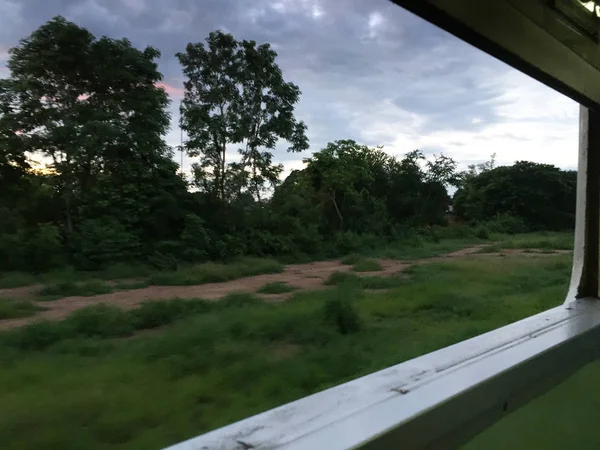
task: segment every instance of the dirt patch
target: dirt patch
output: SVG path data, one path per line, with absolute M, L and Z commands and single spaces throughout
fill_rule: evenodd
M 79 296 L 67 297 L 51 302 L 39 303 L 47 309 L 32 317 L 0 321 L 0 329 L 15 328 L 39 320 L 58 320 L 66 317 L 76 310 L 87 306 L 99 304 L 109 304 L 132 310 L 145 300 L 159 300 L 175 298 L 189 299 L 194 298 L 217 300 L 234 292 L 255 292 L 266 283 L 277 282 L 285 283 L 296 288 L 294 292 L 279 294 L 259 294 L 267 301 L 277 302 L 286 300 L 300 290 L 315 290 L 324 288 L 324 281 L 333 273 L 337 271 L 347 272 L 352 268 L 337 261 L 319 261 L 306 264 L 294 264 L 286 266 L 283 272 L 275 274 L 266 274 L 242 278 L 230 281 L 189 286 L 151 286 L 138 289 L 126 290 L 100 295 L 83 297 Z M 552 253 L 528 252 L 518 249 L 509 249 L 496 253 L 479 253 L 487 245 L 478 245 L 436 257 L 412 260 L 408 261 L 385 259 L 378 259 L 383 270 L 363 274 L 371 276 L 392 276 L 400 273 L 412 265 L 443 261 L 450 259 L 470 257 L 497 257 L 518 254 L 538 257 L 569 253 L 569 251 L 556 251 Z M 38 285 L 19 288 L 0 290 L 0 298 L 32 296 L 42 287 Z

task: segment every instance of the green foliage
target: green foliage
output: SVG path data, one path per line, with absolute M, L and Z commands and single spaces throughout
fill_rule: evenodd
M 229 264 L 207 263 L 186 267 L 170 272 L 159 272 L 153 275 L 149 279 L 149 283 L 157 285 L 191 285 L 215 282 L 221 282 L 252 275 L 256 275 L 266 273 L 277 273 L 283 271 L 283 266 L 275 260 L 258 258 L 242 258 Z
M 39 294 L 44 297 L 48 297 L 53 300 L 59 298 L 71 296 L 91 296 L 109 293 L 113 290 L 112 286 L 101 280 L 80 281 L 82 282 L 69 281 L 65 281 L 53 284 L 44 285 Z
M 20 272 L 7 272 L 0 274 L 0 289 L 9 288 L 13 288 L 23 286 L 31 285 L 35 283 L 35 278 L 32 274 L 28 273 Z
M 543 232 L 541 233 L 518 235 L 510 236 L 507 240 L 503 240 L 502 243 L 503 248 L 530 249 L 555 250 L 573 250 L 574 244 L 574 237 L 572 233 Z
M 279 294 L 291 292 L 295 290 L 295 287 L 291 286 L 284 282 L 279 282 L 271 282 L 267 283 L 258 289 L 256 293 L 269 294 Z
M 340 334 L 344 335 L 357 333 L 361 328 L 361 321 L 357 310 L 352 301 L 351 297 L 353 293 L 351 289 L 345 288 L 339 288 L 335 297 L 327 299 L 323 306 L 323 310 L 325 321 L 333 325 Z
M 498 167 L 468 176 L 454 196 L 454 206 L 456 214 L 460 217 L 470 221 L 483 222 L 491 220 L 498 222 L 500 226 L 505 227 L 504 232 L 521 232 L 528 228 L 535 230 L 559 230 L 572 229 L 574 225 L 575 205 L 576 171 L 563 171 L 551 165 L 520 161 L 511 166 Z
M 358 261 L 352 266 L 351 270 L 357 272 L 368 272 L 379 271 L 384 270 L 378 260 L 372 259 L 363 259 Z
M 131 312 L 134 319 L 134 328 L 137 330 L 151 329 L 163 326 L 192 315 L 210 311 L 213 306 L 211 303 L 203 300 L 184 300 L 176 298 L 175 299 L 155 301 L 150 300 L 144 302 L 137 308 Z
M 193 166 L 196 186 L 222 201 L 240 196 L 245 189 L 259 201 L 267 183 L 275 185 L 283 167 L 272 162 L 273 152 L 278 139 L 288 140 L 291 145 L 288 151 L 300 151 L 308 149 L 308 143 L 305 133 L 306 127 L 303 122 L 297 122 L 293 115 L 294 105 L 299 101 L 300 91 L 296 85 L 284 81 L 281 71 L 275 62 L 277 54 L 268 44 L 258 45 L 253 41 L 236 41 L 232 35 L 215 30 L 206 40 L 206 47 L 203 43 L 188 44 L 185 52 L 177 54 L 186 77 L 184 98 L 181 107 L 181 126 L 189 138 L 185 145 L 190 156 L 200 156 L 200 161 Z M 239 145 L 240 162 L 226 163 L 226 147 L 229 143 Z
M 348 285 L 353 285 L 365 289 L 378 290 L 395 288 L 406 284 L 406 279 L 396 276 L 389 277 L 367 276 L 361 276 L 347 272 L 338 272 L 333 273 L 325 280 L 324 284 L 329 286 Z
M 78 336 L 94 338 L 95 337 L 106 338 L 128 336 L 133 333 L 134 327 L 129 313 L 119 308 L 103 304 L 99 304 L 78 310 L 71 315 L 66 322 L 66 326 L 70 329 L 71 332 Z
M 85 220 L 82 224 L 75 238 L 76 254 L 80 266 L 86 269 L 97 269 L 103 266 L 121 261 L 135 259 L 139 244 L 134 234 L 125 230 L 125 228 L 120 224 L 111 220 L 107 221 Z
M 134 312 L 122 311 L 131 319 L 131 327 L 125 326 L 109 311 L 91 314 L 92 331 L 106 319 L 112 331 L 93 338 L 80 336 L 68 322 L 42 323 L 0 334 L 0 396 L 4 400 L 0 405 L 0 440 L 8 450 L 31 447 L 31 426 L 36 427 L 35 442 L 40 449 L 53 446 L 98 449 L 118 445 L 129 448 L 166 447 L 187 438 L 352 379 L 470 337 L 562 303 L 570 275 L 570 256 L 561 255 L 548 258 L 513 258 L 451 261 L 416 266 L 411 281 L 386 293 L 360 293 L 353 287 L 295 294 L 293 300 L 275 305 L 263 302 L 227 307 L 218 306 L 219 302 L 202 302 L 198 312 L 181 313 L 182 306 L 173 302 L 175 313 L 147 312 L 147 326 L 163 326 L 162 315 L 178 318 L 159 333 L 143 333 L 131 339 L 114 339 L 110 336 L 129 336 L 136 323 Z M 339 301 L 350 301 L 360 320 L 360 332 L 342 335 L 335 320 L 325 320 L 325 303 L 337 304 L 329 308 L 341 311 Z
M 364 259 L 365 258 L 361 255 L 357 253 L 353 253 L 351 254 L 346 256 L 342 258 L 340 262 L 345 265 L 353 265 Z
M 44 309 L 30 301 L 6 298 L 2 298 L 0 301 L 0 320 L 18 318 L 31 316 Z

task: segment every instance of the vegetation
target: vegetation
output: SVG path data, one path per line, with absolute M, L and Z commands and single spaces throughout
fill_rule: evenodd
M 372 259 L 361 259 L 354 264 L 351 269 L 356 272 L 371 272 L 384 270 L 378 260 Z
M 156 273 L 150 277 L 149 282 L 156 285 L 193 285 L 214 282 L 221 282 L 252 275 L 256 275 L 266 273 L 277 273 L 283 271 L 283 265 L 274 260 L 269 259 L 251 258 L 241 258 L 236 261 L 229 264 L 211 263 L 205 263 L 193 266 L 185 267 L 172 271 L 165 271 Z
M 0 301 L 0 320 L 26 317 L 31 316 L 44 309 L 31 302 L 23 300 L 18 300 L 7 298 L 2 298 Z
M 413 266 L 406 277 L 363 276 L 358 273 L 382 269 L 374 258 L 417 259 L 458 250 L 469 244 L 495 241 L 498 248 L 571 249 L 576 189 L 574 172 L 525 161 L 497 168 L 492 161 L 459 173 L 457 162 L 441 154 L 427 157 L 418 149 L 397 157 L 348 139 L 334 140 L 304 158 L 304 167 L 281 180 L 282 166 L 274 162 L 276 149 L 285 142 L 289 152 L 309 150 L 305 124 L 294 115 L 301 88 L 285 80 L 270 44 L 259 44 L 215 30 L 203 43 L 191 43 L 177 55 L 185 77 L 180 126 L 188 136 L 181 149 L 193 159 L 192 176 L 182 175 L 164 138 L 169 126 L 169 102 L 158 67 L 159 49 L 136 49 L 129 40 L 100 37 L 58 16 L 21 41 L 9 54 L 10 77 L 0 81 L 0 289 L 42 283 L 42 300 L 71 295 L 90 295 L 151 285 L 195 285 L 284 270 L 281 261 L 340 257 L 354 272 L 335 272 L 327 279 L 328 290 L 294 293 L 288 302 L 270 305 L 251 293 L 236 292 L 219 301 L 190 300 L 148 301 L 130 312 L 103 304 L 80 309 L 61 322 L 40 322 L 0 334 L 0 441 L 5 449 L 31 448 L 35 429 L 35 448 L 138 449 L 162 447 L 260 411 L 455 342 L 543 310 L 562 301 L 571 263 L 568 254 L 544 258 L 485 258 L 485 263 L 466 260 Z M 28 317 L 42 308 L 29 300 L 0 300 L 0 319 Z M 289 293 L 291 286 L 271 282 L 258 290 L 262 293 Z
M 0 80 L 0 227 L 0 271 L 31 274 L 72 268 L 99 274 L 113 267 L 152 270 L 189 271 L 185 266 L 243 256 L 303 258 L 307 249 L 320 249 L 307 256 L 317 258 L 369 252 L 385 243 L 436 240 L 429 228 L 446 226 L 451 199 L 446 188 L 459 187 L 454 199 L 456 215 L 474 226 L 472 235 L 486 240 L 490 233 L 571 228 L 574 208 L 574 174 L 546 165 L 522 162 L 510 167 L 493 168 L 493 163 L 461 173 L 452 159 L 440 154 L 429 158 L 416 149 L 398 158 L 351 140 L 335 140 L 303 160 L 306 166 L 280 181 L 281 165 L 273 162 L 277 143 L 287 141 L 291 152 L 307 150 L 306 125 L 294 115 L 294 107 L 300 99 L 300 87 L 286 81 L 269 44 L 257 44 L 216 30 L 202 43 L 190 43 L 178 56 L 185 78 L 180 124 L 188 136 L 183 148 L 194 161 L 192 177 L 182 177 L 163 138 L 169 124 L 168 95 L 159 85 L 162 77 L 155 64 L 161 53 L 155 48 L 136 49 L 127 39 L 97 38 L 87 30 L 59 16 L 40 27 L 11 50 L 9 61 L 10 78 Z M 0 276 L 0 285 L 25 284 L 32 275 Z M 233 159 L 226 148 L 238 147 L 239 156 Z M 183 280 L 195 278 L 184 273 Z
M 33 325 L 0 334 L 0 395 L 3 400 L 0 406 L 0 439 L 7 450 L 28 447 L 31 443 L 31 426 L 36 428 L 35 440 L 37 448 L 135 448 L 162 447 L 249 415 L 439 348 L 562 303 L 570 271 L 570 256 L 560 255 L 547 258 L 508 257 L 481 261 L 457 260 L 414 267 L 411 281 L 384 293 L 363 292 L 358 286 L 344 285 L 330 290 L 296 293 L 290 301 L 278 304 L 263 303 L 246 294 L 232 296 L 225 302 L 188 301 L 148 302 L 129 312 L 105 306 L 87 308 L 63 321 Z M 163 327 L 161 332 L 135 335 L 136 331 Z
M 90 296 L 109 293 L 113 290 L 111 286 L 104 282 L 99 280 L 92 280 L 88 281 L 78 282 L 67 281 L 54 284 L 45 285 L 40 292 L 40 295 L 45 297 L 56 298 L 71 296 Z
M 257 293 L 270 294 L 279 294 L 291 292 L 295 290 L 296 288 L 287 284 L 283 282 L 271 282 L 267 283 L 257 290 Z

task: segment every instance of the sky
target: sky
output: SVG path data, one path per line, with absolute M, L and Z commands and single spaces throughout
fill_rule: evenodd
M 387 0 L 44 0 L 0 0 L 0 78 L 10 75 L 5 66 L 9 48 L 54 16 L 61 15 L 99 36 L 127 37 L 138 49 L 150 45 L 162 51 L 159 67 L 164 76 L 163 86 L 172 98 L 172 128 L 166 139 L 170 145 L 179 145 L 178 107 L 182 94 L 183 75 L 175 56 L 189 42 L 203 42 L 210 32 L 218 29 L 231 33 L 238 39 L 251 39 L 261 43 L 269 42 L 279 55 L 277 60 L 286 80 L 296 83 L 303 92 L 296 110 L 296 118 L 307 123 L 311 150 L 300 154 L 287 153 L 283 142 L 275 150 L 275 160 L 284 164 L 284 175 L 302 166 L 302 159 L 336 139 L 353 139 L 362 144 L 383 147 L 386 152 L 398 156 L 418 148 L 430 157 L 442 152 L 456 160 L 461 168 L 486 161 L 495 153 L 497 164 L 511 164 L 519 159 L 553 164 L 566 169 L 575 169 L 577 164 L 578 106 L 575 102 L 415 16 Z M 184 167 L 189 167 L 190 159 L 185 157 Z

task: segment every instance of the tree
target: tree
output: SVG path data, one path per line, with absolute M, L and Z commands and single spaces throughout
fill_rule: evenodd
M 188 139 L 185 145 L 189 155 L 201 159 L 194 167 L 197 185 L 222 200 L 230 199 L 246 188 L 259 201 L 266 184 L 276 184 L 282 169 L 281 165 L 272 164 L 273 152 L 279 139 L 287 140 L 290 144 L 288 151 L 298 152 L 308 149 L 305 123 L 296 121 L 293 112 L 300 95 L 298 86 L 284 81 L 281 71 L 275 62 L 277 53 L 271 49 L 269 43 L 257 46 L 255 41 L 238 41 L 231 35 L 215 30 L 206 40 L 206 46 L 202 43 L 188 44 L 185 52 L 176 54 L 187 78 L 184 84 L 185 92 L 181 107 L 180 125 L 187 133 Z M 227 145 L 239 145 L 240 163 L 227 163 Z
M 116 40 L 105 37 L 97 39 L 88 31 L 60 17 L 56 17 L 35 31 L 11 50 L 8 65 L 12 77 L 0 81 L 0 133 L 4 152 L 10 155 L 23 155 L 27 153 L 40 153 L 51 160 L 49 169 L 55 173 L 56 189 L 60 198 L 65 232 L 70 235 L 75 228 L 79 207 L 99 176 L 115 175 L 114 183 L 123 182 L 134 171 L 146 170 L 167 153 L 167 149 L 162 137 L 169 125 L 169 116 L 165 109 L 168 104 L 168 96 L 156 84 L 161 78 L 154 60 L 160 56 L 160 51 L 150 47 L 142 51 L 135 49 L 127 39 Z
M 567 229 L 574 227 L 576 187 L 576 171 L 563 171 L 552 165 L 520 161 L 511 166 L 504 166 L 485 170 L 478 174 L 468 178 L 460 190 L 456 192 L 454 200 L 455 211 L 458 216 L 469 221 L 487 221 L 499 215 L 509 215 L 523 220 L 529 228 L 538 230 Z

